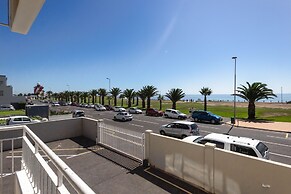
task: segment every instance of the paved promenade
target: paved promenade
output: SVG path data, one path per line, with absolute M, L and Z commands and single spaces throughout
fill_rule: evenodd
M 245 127 L 258 129 L 267 130 L 283 132 L 291 132 L 291 123 L 287 122 L 280 122 L 262 121 L 252 121 L 236 120 L 236 122 L 235 126 L 241 127 Z M 225 122 L 228 124 L 231 124 L 230 121 Z

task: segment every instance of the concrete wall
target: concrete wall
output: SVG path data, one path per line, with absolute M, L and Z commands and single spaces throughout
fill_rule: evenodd
M 172 174 L 192 184 L 202 188 L 209 192 L 219 194 L 273 194 L 277 193 L 284 194 L 291 193 L 291 183 L 290 179 L 291 175 L 291 166 L 261 159 L 255 158 L 216 148 L 214 144 L 201 145 L 182 142 L 181 140 L 150 133 L 145 136 L 150 138 L 146 140 L 146 148 L 150 150 L 146 151 L 146 152 L 150 165 Z
M 44 143 L 54 141 L 81 136 L 86 137 L 96 142 L 97 134 L 97 126 L 98 120 L 91 119 L 87 118 L 73 118 L 69 119 L 56 121 L 41 122 L 39 123 L 27 124 L 27 127 L 31 129 Z M 13 126 L 3 127 L 0 130 L 0 139 L 5 139 L 19 137 L 23 136 L 23 130 L 21 125 L 17 126 Z M 11 141 L 4 143 L 3 150 L 11 150 Z M 22 146 L 22 140 L 16 140 L 13 147 L 18 148 Z

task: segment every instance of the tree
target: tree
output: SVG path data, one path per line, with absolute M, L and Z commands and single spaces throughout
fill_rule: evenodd
M 121 98 L 121 107 L 123 107 L 123 101 L 125 97 L 124 94 L 120 94 L 119 98 Z
M 150 108 L 150 103 L 151 97 L 152 97 L 158 94 L 157 88 L 156 88 L 153 86 L 147 85 L 149 86 L 144 86 L 143 89 L 146 95 L 147 101 L 147 108 Z
M 249 102 L 248 107 L 248 119 L 255 119 L 255 102 L 264 99 L 273 99 L 273 97 L 277 97 L 273 92 L 273 90 L 266 87 L 268 85 L 260 82 L 255 82 L 251 84 L 249 82 L 245 82 L 247 83 L 247 86 L 241 85 L 236 91 L 239 93 L 235 95 L 238 96 L 244 99 Z
M 78 91 L 75 92 L 76 101 L 79 105 L 80 99 L 80 95 L 81 97 L 82 92 Z
M 172 102 L 172 108 L 175 109 L 176 109 L 176 102 L 180 100 L 184 97 L 185 97 L 185 94 L 182 89 L 178 88 L 174 89 L 176 88 L 171 89 L 168 93 L 166 93 L 165 97 L 169 98 Z
M 145 104 L 146 94 L 144 89 L 142 89 L 138 91 L 138 95 L 142 101 L 142 108 L 145 108 Z
M 162 110 L 162 101 L 164 100 L 164 96 L 160 94 L 159 93 L 158 98 L 160 106 L 160 109 L 158 110 Z
M 46 92 L 47 94 L 49 99 L 51 99 L 51 97 L 53 93 L 52 91 L 48 91 Z
M 104 99 L 107 94 L 107 93 L 106 89 L 102 88 L 101 87 L 98 91 L 98 92 L 101 97 L 101 104 L 104 105 Z
M 207 111 L 207 96 L 210 95 L 211 95 L 212 91 L 211 89 L 207 87 L 202 87 L 204 88 L 201 88 L 200 92 L 199 90 L 200 94 L 202 94 L 204 97 L 204 111 Z
M 99 92 L 95 89 L 92 89 L 90 92 L 91 97 L 92 95 L 92 103 L 95 104 L 95 100 L 96 96 L 98 93 Z
M 113 87 L 110 92 L 112 95 L 114 99 L 114 106 L 118 105 L 117 104 L 117 98 L 120 93 L 121 95 L 121 91 L 120 88 Z
M 128 107 L 131 107 L 131 101 L 134 95 L 134 89 L 127 89 L 123 91 L 124 96 L 128 99 Z

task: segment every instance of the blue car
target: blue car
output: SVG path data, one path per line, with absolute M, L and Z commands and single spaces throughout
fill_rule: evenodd
M 220 124 L 223 119 L 219 116 L 212 113 L 208 111 L 203 111 L 199 110 L 197 111 L 193 111 L 192 113 L 192 117 L 195 122 L 209 122 L 213 124 Z

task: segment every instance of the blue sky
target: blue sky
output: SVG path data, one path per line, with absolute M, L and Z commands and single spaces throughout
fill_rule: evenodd
M 107 77 L 111 79 L 111 87 L 118 87 L 122 89 L 132 88 L 137 90 L 146 85 L 155 85 L 163 94 L 172 88 L 181 88 L 187 94 L 198 94 L 202 87 L 210 87 L 214 94 L 233 94 L 234 78 L 234 63 L 231 56 L 237 56 L 237 85 L 258 81 L 265 83 L 276 93 L 280 93 L 282 88 L 284 93 L 291 93 L 291 21 L 291 1 L 287 0 L 274 1 L 270 0 L 249 0 L 237 1 L 225 0 L 215 1 L 205 0 L 201 1 L 195 0 L 88 0 L 83 1 L 77 0 L 63 1 L 47 0 L 28 34 L 24 35 L 10 32 L 8 28 L 0 27 L 0 73 L 8 76 L 8 83 L 14 87 L 14 93 L 24 93 L 33 92 L 33 87 L 39 81 L 48 90 L 56 92 L 67 90 L 73 90 L 88 91 L 92 89 L 104 88 L 108 89 L 108 82 Z M 1 17 L 3 23 L 3 13 Z

